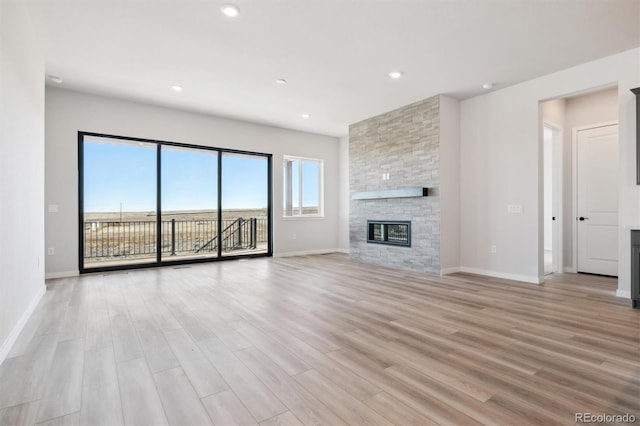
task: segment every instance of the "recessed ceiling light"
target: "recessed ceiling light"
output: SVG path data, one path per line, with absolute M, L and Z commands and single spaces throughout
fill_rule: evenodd
M 283 85 L 287 83 L 288 82 L 284 79 L 280 78 L 281 79 L 277 79 L 274 81 L 278 84 Z
M 301 115 L 303 119 L 308 119 L 312 116 L 311 115 L 307 113 L 304 113 Z
M 181 92 L 183 89 L 183 87 L 177 85 L 173 85 L 172 87 L 171 85 L 171 89 L 175 91 L 176 92 Z
M 236 17 L 240 14 L 240 10 L 239 9 L 236 5 L 230 4 L 225 4 L 221 6 L 221 11 L 225 16 L 230 17 Z
M 489 90 L 493 88 L 493 84 L 491 83 L 487 83 L 483 84 L 482 88 L 486 90 Z
M 402 77 L 403 76 L 403 72 L 401 71 L 393 71 L 389 73 L 389 77 L 393 79 L 398 79 Z
M 52 82 L 57 84 L 61 84 L 63 81 L 63 79 L 57 76 L 53 75 L 48 75 L 47 78 Z

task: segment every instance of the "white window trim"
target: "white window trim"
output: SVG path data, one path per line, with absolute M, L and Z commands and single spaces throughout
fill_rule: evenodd
M 283 155 L 283 188 L 286 181 L 286 175 L 284 171 L 284 164 L 288 161 L 298 161 L 299 165 L 298 169 L 299 187 L 299 210 L 300 214 L 288 216 L 284 212 L 281 219 L 286 220 L 296 220 L 319 219 L 324 219 L 324 160 L 315 158 L 303 157 L 297 156 Z M 315 214 L 302 214 L 303 205 L 302 162 L 304 161 L 312 161 L 319 164 L 318 189 L 318 203 L 319 213 Z M 283 191 L 283 199 L 286 199 L 286 193 Z

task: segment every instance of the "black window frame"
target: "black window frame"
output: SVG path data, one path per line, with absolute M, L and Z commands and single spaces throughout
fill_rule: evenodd
M 227 260 L 235 260 L 243 258 L 268 257 L 273 257 L 273 154 L 183 143 L 176 142 L 82 131 L 78 131 L 78 239 L 79 243 L 78 252 L 78 262 L 80 274 L 115 271 L 203 263 Z M 161 177 L 161 146 L 169 146 L 182 148 L 197 149 L 217 152 L 217 185 L 218 229 L 222 229 L 222 154 L 236 154 L 263 157 L 267 160 L 267 171 L 268 199 L 267 213 L 268 227 L 267 252 L 226 256 L 222 256 L 222 234 L 218 232 L 218 253 L 216 257 L 174 260 L 163 260 L 161 246 L 162 240 Z M 156 174 L 156 258 L 154 262 L 91 267 L 86 268 L 84 264 L 84 145 L 85 137 L 94 137 L 145 143 L 156 145 L 156 157 L 157 161 Z

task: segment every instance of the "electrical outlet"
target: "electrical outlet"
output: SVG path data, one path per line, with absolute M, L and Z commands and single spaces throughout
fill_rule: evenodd
M 47 249 L 47 254 L 50 255 L 50 256 L 55 254 L 55 251 L 53 247 L 51 247 Z
M 497 253 L 497 246 L 495 245 L 491 245 L 490 250 L 491 253 L 493 254 Z
M 292 238 L 293 240 L 297 239 L 297 235 L 294 233 L 293 235 L 292 233 Z

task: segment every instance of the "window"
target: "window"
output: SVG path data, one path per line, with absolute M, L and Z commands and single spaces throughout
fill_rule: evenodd
M 284 217 L 323 216 L 322 195 L 323 165 L 323 160 L 291 157 L 285 156 L 283 173 L 284 179 L 284 197 L 283 213 Z
M 206 261 L 228 257 L 271 255 L 271 155 L 176 143 L 79 132 L 79 170 L 80 266 L 81 272 Z

